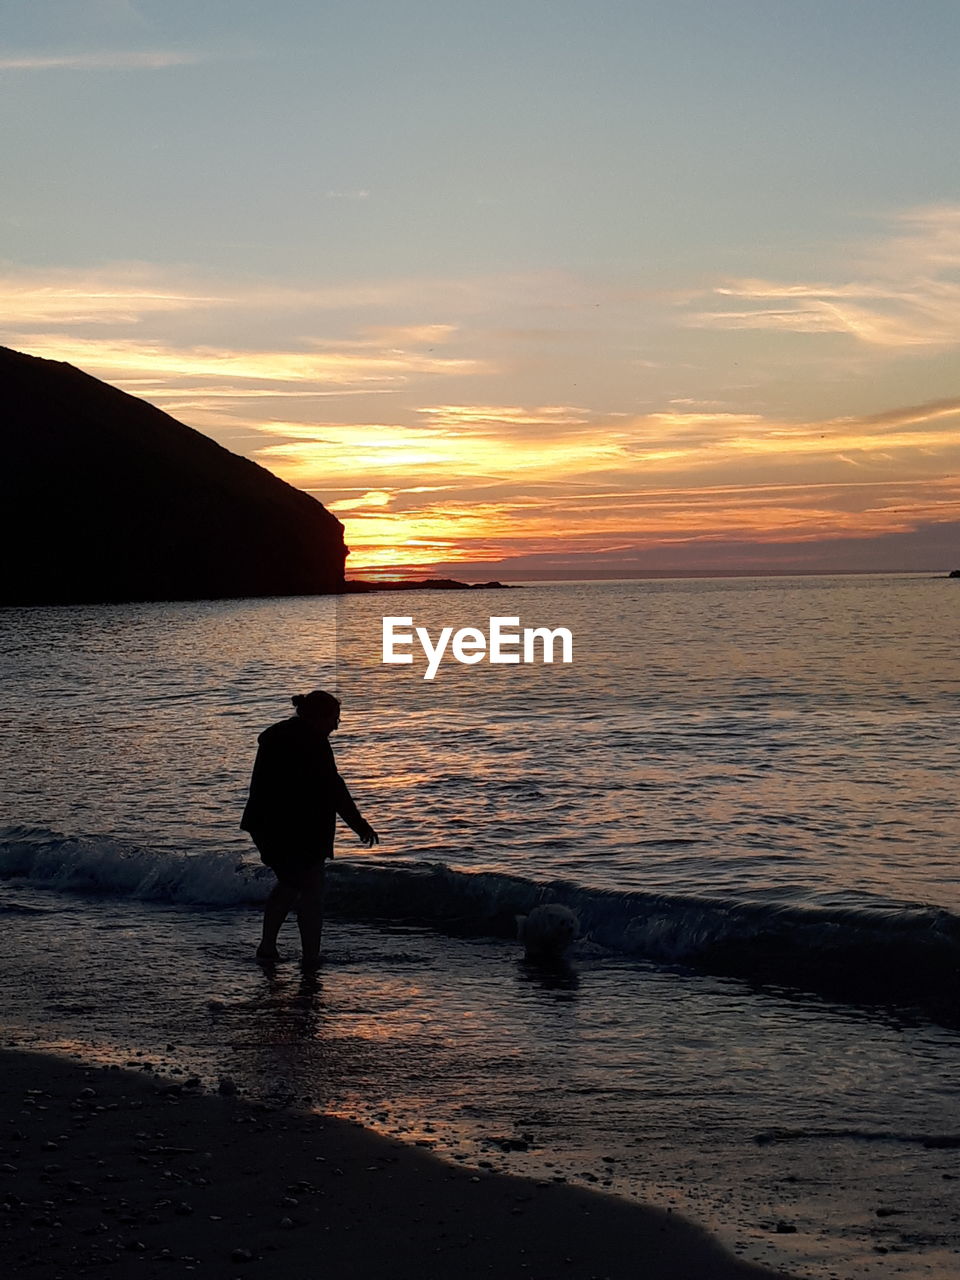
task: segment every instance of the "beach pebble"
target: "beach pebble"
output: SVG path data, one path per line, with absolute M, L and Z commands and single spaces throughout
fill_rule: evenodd
M 511 1151 L 524 1151 L 529 1149 L 529 1143 L 527 1139 L 523 1137 L 491 1137 L 488 1141 L 492 1144 L 497 1146 L 502 1150 L 506 1152 Z
M 797 1228 L 794 1224 L 781 1220 L 776 1223 L 775 1230 L 777 1234 L 792 1234 L 797 1232 Z
M 231 1253 L 230 1257 L 232 1262 L 239 1263 L 243 1263 L 252 1261 L 254 1256 L 251 1250 L 243 1248 L 236 1248 Z
M 237 1091 L 237 1087 L 234 1081 L 228 1077 L 220 1077 L 218 1084 L 218 1091 L 221 1095 L 228 1096 L 234 1095 Z

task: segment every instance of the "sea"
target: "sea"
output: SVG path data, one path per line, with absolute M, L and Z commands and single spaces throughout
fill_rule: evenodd
M 0 609 L 0 946 L 4 1044 L 148 1070 L 171 1082 L 195 1075 L 272 1106 L 310 1106 L 353 1119 L 467 1165 L 589 1186 L 687 1214 L 740 1254 L 801 1277 L 951 1277 L 960 1273 L 960 728 L 960 582 L 929 574 L 530 583 L 500 590 L 373 592 L 365 595 Z M 303 972 L 293 920 L 283 929 L 280 965 L 257 965 L 258 911 L 273 881 L 239 824 L 259 731 L 292 713 L 291 695 L 325 687 L 343 700 L 342 726 L 332 739 L 341 773 L 382 842 L 369 851 L 342 825 L 329 877 L 323 966 Z M 563 963 L 530 962 L 517 940 L 516 917 L 549 902 L 575 911 L 580 933 Z M 506 634 L 566 628 L 571 648 L 505 645 L 518 662 L 489 662 L 491 617 Z M 432 646 L 449 627 L 446 653 L 430 680 L 417 627 Z M 384 663 L 384 621 L 403 641 L 410 663 Z

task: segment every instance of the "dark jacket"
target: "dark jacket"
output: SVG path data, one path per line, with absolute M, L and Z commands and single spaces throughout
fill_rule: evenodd
M 255 836 L 308 841 L 314 846 L 321 845 L 326 856 L 332 856 L 337 813 L 356 831 L 363 820 L 338 770 L 329 739 L 298 715 L 270 726 L 259 735 L 257 753 L 250 784 L 249 797 L 239 826 Z

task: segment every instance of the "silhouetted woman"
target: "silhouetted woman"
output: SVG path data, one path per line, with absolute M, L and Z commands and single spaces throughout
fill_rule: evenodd
M 337 814 L 345 820 L 367 848 L 380 842 L 376 832 L 361 815 L 338 771 L 328 735 L 340 725 L 340 701 L 328 692 L 317 690 L 291 699 L 297 713 L 261 732 L 247 802 L 240 826 L 250 833 L 264 863 L 274 871 L 278 880 L 264 904 L 262 940 L 256 954 L 262 960 L 278 959 L 277 944 L 279 929 L 295 904 L 304 962 L 311 965 L 319 959 L 323 917 L 324 863 L 333 855 Z

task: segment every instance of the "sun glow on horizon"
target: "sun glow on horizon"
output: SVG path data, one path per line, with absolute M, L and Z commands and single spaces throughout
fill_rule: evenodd
M 944 349 L 960 347 L 960 205 L 919 210 L 895 220 L 890 235 L 867 246 L 845 281 L 826 274 L 780 284 L 758 273 L 655 294 L 555 274 L 462 281 L 398 281 L 290 287 L 202 278 L 143 264 L 65 273 L 0 271 L 0 299 L 8 308 L 1 339 L 33 354 L 72 363 L 159 406 L 321 500 L 345 524 L 351 574 L 445 573 L 443 566 L 581 564 L 585 573 L 658 561 L 756 563 L 768 554 L 786 563 L 822 554 L 856 559 L 919 534 L 942 556 L 960 522 L 960 393 L 938 363 Z M 637 322 L 655 330 L 666 353 L 658 360 L 633 352 L 625 337 Z M 498 330 L 490 317 L 515 310 L 519 295 L 526 326 Z M 238 343 L 229 330 L 237 325 L 261 336 Z M 749 376 L 731 373 L 750 352 Z
M 346 524 L 352 572 L 414 565 L 496 563 L 561 553 L 593 556 L 614 542 L 638 552 L 728 541 L 756 545 L 784 541 L 805 545 L 824 539 L 863 539 L 907 532 L 924 520 L 937 525 L 960 519 L 960 400 L 913 406 L 868 417 L 794 423 L 741 414 L 661 411 L 632 420 L 591 421 L 589 416 L 510 410 L 499 423 L 491 406 L 457 406 L 421 411 L 419 423 L 410 427 L 267 424 L 265 431 L 285 438 L 255 455 L 284 479 L 321 495 Z M 433 480 L 417 495 L 403 481 Z

